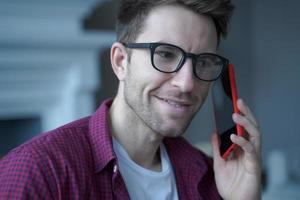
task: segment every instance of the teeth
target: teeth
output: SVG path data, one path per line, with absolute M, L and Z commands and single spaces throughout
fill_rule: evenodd
M 163 99 L 164 101 L 173 106 L 177 108 L 181 107 L 181 105 L 173 101 L 165 99 Z

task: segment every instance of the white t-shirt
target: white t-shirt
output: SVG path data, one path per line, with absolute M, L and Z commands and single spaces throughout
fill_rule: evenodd
M 166 150 L 163 144 L 160 146 L 160 150 L 162 166 L 162 171 L 158 172 L 147 169 L 140 166 L 133 161 L 131 159 L 121 144 L 114 139 L 113 140 L 113 148 L 117 156 L 119 164 L 120 172 L 123 178 L 131 200 L 142 200 L 178 200 L 177 188 L 175 178 L 171 164 Z

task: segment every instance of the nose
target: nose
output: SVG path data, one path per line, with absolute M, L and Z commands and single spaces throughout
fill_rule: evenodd
M 179 71 L 176 72 L 172 78 L 171 83 L 174 86 L 180 88 L 181 92 L 187 93 L 185 92 L 191 92 L 194 88 L 194 83 L 193 66 L 192 61 L 191 59 L 187 59 Z

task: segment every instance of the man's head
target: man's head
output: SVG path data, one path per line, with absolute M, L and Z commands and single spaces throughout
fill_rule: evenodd
M 221 11 L 225 12 L 223 3 L 227 5 L 228 10 L 233 9 L 228 2 L 218 1 L 199 1 L 177 1 L 173 0 L 133 1 L 124 0 L 120 10 L 118 29 L 118 42 L 113 44 L 111 51 L 112 67 L 120 82 L 118 93 L 115 100 L 121 108 L 122 114 L 135 126 L 141 126 L 157 133 L 164 137 L 181 135 L 186 129 L 194 116 L 204 102 L 208 92 L 211 81 L 215 79 L 227 60 L 215 54 L 218 44 L 218 37 L 226 33 L 226 29 L 221 29 L 226 23 L 219 23 L 229 16 L 220 18 L 216 26 L 216 16 L 220 16 Z M 219 9 L 213 10 L 206 8 L 206 11 L 201 2 L 206 4 Z M 201 8 L 208 13 L 213 13 L 215 18 L 196 10 Z M 161 48 L 160 43 L 166 44 Z M 220 10 L 217 4 L 222 5 Z
M 134 42 L 138 35 L 141 33 L 144 26 L 144 22 L 148 15 L 150 11 L 156 7 L 167 5 L 178 4 L 186 7 L 196 13 L 208 16 L 212 18 L 216 27 L 218 40 L 218 44 L 220 42 L 221 38 L 227 36 L 228 29 L 229 19 L 232 13 L 234 7 L 230 2 L 230 0 L 150 0 L 121 0 L 121 4 L 119 9 L 119 13 L 117 19 L 117 25 L 116 29 L 117 33 L 117 42 Z

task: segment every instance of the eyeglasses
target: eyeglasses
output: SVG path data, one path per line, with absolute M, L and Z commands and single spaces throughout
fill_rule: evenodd
M 181 69 L 185 62 L 187 58 L 191 58 L 193 66 L 193 72 L 196 77 L 201 80 L 206 81 L 213 81 L 218 79 L 222 72 L 227 66 L 229 62 L 229 60 L 223 57 L 213 53 L 202 53 L 197 55 L 192 53 L 187 53 L 181 48 L 177 46 L 172 44 L 162 43 L 123 43 L 124 47 L 135 49 L 142 49 L 146 48 L 150 49 L 151 53 L 151 58 L 152 66 L 157 70 L 164 73 L 172 73 L 177 72 Z

